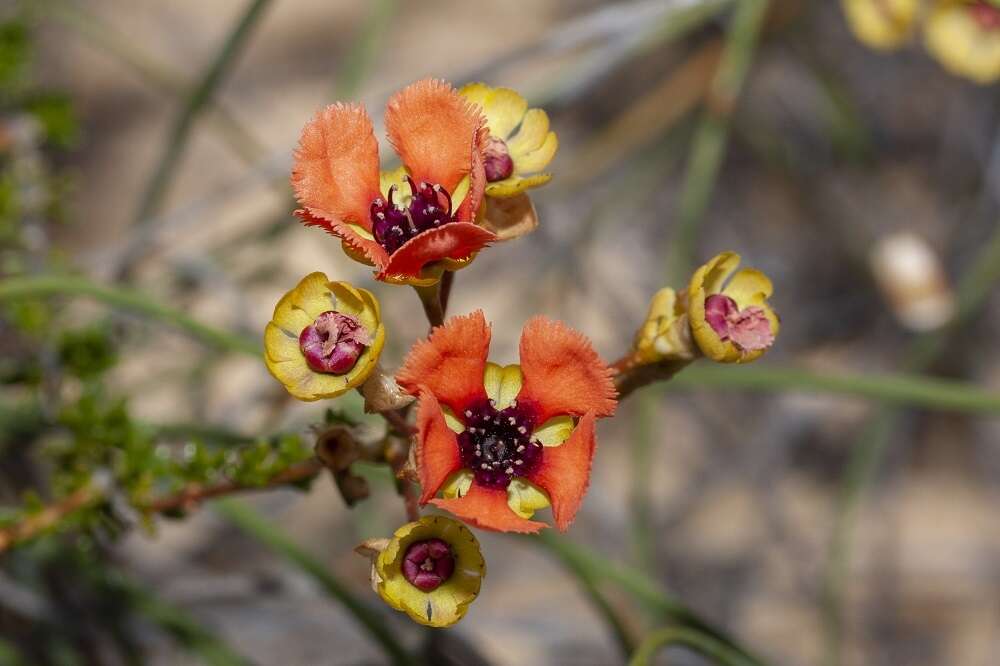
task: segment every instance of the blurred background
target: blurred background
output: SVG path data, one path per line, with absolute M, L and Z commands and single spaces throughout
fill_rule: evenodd
M 81 490 L 114 478 L 118 491 L 96 511 L 63 512 L 55 529 L 0 552 L 0 664 L 388 664 L 378 643 L 302 560 L 316 561 L 408 646 L 422 646 L 432 664 L 615 664 L 657 620 L 634 595 L 649 580 L 769 664 L 995 664 L 1000 644 L 1000 353 L 1000 302 L 991 292 L 1000 273 L 1000 104 L 995 90 L 950 75 L 915 43 L 895 53 L 873 52 L 852 36 L 838 2 L 811 0 L 510 0 L 502 3 L 396 0 L 132 0 L 3 0 L 0 17 L 0 527 L 46 518 L 42 506 L 93 505 Z M 489 571 L 482 594 L 458 627 L 430 635 L 384 606 L 367 586 L 368 563 L 351 551 L 361 539 L 389 534 L 406 519 L 385 468 L 359 467 L 372 496 L 350 509 L 331 480 L 244 496 L 267 521 L 255 529 L 208 504 L 149 519 L 129 504 L 152 489 L 205 480 L 224 465 L 267 476 L 311 450 L 314 422 L 361 417 L 354 396 L 324 405 L 296 403 L 251 355 L 196 328 L 199 323 L 256 345 L 278 297 L 315 269 L 373 290 L 381 301 L 389 335 L 382 365 L 392 368 L 427 327 L 413 290 L 373 282 L 369 269 L 346 258 L 336 240 L 295 223 L 288 174 L 298 133 L 317 108 L 339 99 L 362 100 L 379 124 L 388 95 L 425 75 L 513 87 L 548 112 L 561 141 L 549 187 L 532 192 L 541 223 L 535 233 L 489 250 L 456 276 L 450 312 L 482 309 L 494 324 L 493 361 L 514 362 L 521 325 L 536 312 L 560 319 L 588 334 L 607 360 L 623 355 L 657 288 L 684 285 L 692 267 L 729 248 L 772 277 L 783 328 L 774 350 L 753 366 L 686 370 L 676 381 L 638 391 L 602 426 L 590 492 L 567 541 L 640 577 L 632 589 L 580 574 L 553 546 L 505 535 L 481 534 Z M 711 663 L 681 650 L 661 653 L 662 664 Z M 261 536 L 276 525 L 288 540 L 281 547 Z M 189 327 L 163 308 L 194 319 Z

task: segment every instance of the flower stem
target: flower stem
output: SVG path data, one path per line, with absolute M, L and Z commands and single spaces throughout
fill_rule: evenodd
M 725 666 L 749 666 L 754 663 L 736 651 L 706 634 L 688 627 L 668 627 L 656 631 L 647 636 L 633 655 L 628 666 L 647 666 L 658 652 L 673 645 L 682 645 L 697 653 Z
M 444 322 L 444 309 L 441 296 L 442 288 L 442 281 L 440 280 L 429 286 L 414 286 L 414 289 L 419 297 L 428 321 L 432 327 L 441 326 Z

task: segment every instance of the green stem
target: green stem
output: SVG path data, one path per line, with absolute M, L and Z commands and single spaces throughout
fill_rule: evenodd
M 260 342 L 243 336 L 214 328 L 200 322 L 184 313 L 160 304 L 139 292 L 122 288 L 100 286 L 77 276 L 63 275 L 51 275 L 35 277 L 16 277 L 0 280 L 0 301 L 22 298 L 58 295 L 84 296 L 95 299 L 121 310 L 130 311 L 171 325 L 214 347 L 259 358 L 262 352 Z
M 855 521 L 864 491 L 873 481 L 900 415 L 898 410 L 883 408 L 871 417 L 852 449 L 842 480 L 823 579 L 823 601 L 826 661 L 827 666 L 839 666 L 842 661 L 841 649 L 844 636 L 844 587 L 849 577 Z M 960 280 L 957 289 L 957 311 L 952 323 L 944 329 L 921 336 L 912 343 L 904 356 L 903 366 L 909 372 L 924 372 L 946 351 L 949 338 L 972 318 L 984 305 L 1000 278 L 1000 222 L 990 239 Z M 934 391 L 934 405 L 938 406 L 942 397 L 941 391 Z M 989 394 L 978 396 L 988 403 Z M 977 404 L 975 399 L 961 405 Z M 927 384 L 937 380 L 923 379 Z
M 346 99 L 355 96 L 374 64 L 386 37 L 391 19 L 394 15 L 397 4 L 396 0 L 374 0 L 369 3 L 369 13 L 352 47 L 345 57 L 337 78 L 334 90 L 336 99 Z
M 561 562 L 576 576 L 585 576 L 592 581 L 607 580 L 617 585 L 637 599 L 657 622 L 667 621 L 695 629 L 723 643 L 739 653 L 754 666 L 764 666 L 765 662 L 754 656 L 723 631 L 714 627 L 686 606 L 663 591 L 658 582 L 643 572 L 612 560 L 571 542 L 548 530 L 530 540 L 535 544 L 546 549 Z
M 739 653 L 709 636 L 694 629 L 683 627 L 668 627 L 655 631 L 646 637 L 629 662 L 629 666 L 647 666 L 652 658 L 661 650 L 674 645 L 682 645 L 697 653 L 725 666 L 750 666 L 752 662 Z
M 696 129 L 679 205 L 676 236 L 667 261 L 675 284 L 685 282 L 693 267 L 698 229 L 708 207 L 725 154 L 728 141 L 731 115 L 742 89 L 756 50 L 761 26 L 768 7 L 768 0 L 743 0 L 736 5 L 721 59 L 707 97 L 707 106 Z
M 632 490 L 630 500 L 632 516 L 631 525 L 633 547 L 637 563 L 642 570 L 652 572 L 655 562 L 655 543 L 652 537 L 657 532 L 653 523 L 650 493 L 652 474 L 652 456 L 654 448 L 653 436 L 655 431 L 654 419 L 657 412 L 658 394 L 647 392 L 639 396 L 636 406 L 636 411 L 633 423 L 631 467 Z
M 372 610 L 357 598 L 346 585 L 334 576 L 325 565 L 315 559 L 287 537 L 246 504 L 232 500 L 219 500 L 212 505 L 224 517 L 245 532 L 267 546 L 303 571 L 322 587 L 325 592 L 342 604 L 381 647 L 393 663 L 401 666 L 419 663 L 397 639 L 395 633 L 382 616 Z
M 429 286 L 415 286 L 413 287 L 419 297 L 428 321 L 433 328 L 442 325 L 444 321 L 444 311 L 441 299 L 441 280 Z
M 134 224 L 139 225 L 150 219 L 160 207 L 196 120 L 209 103 L 248 40 L 255 26 L 271 0 L 251 0 L 247 6 L 198 84 L 191 91 L 170 129 L 162 154 L 154 172 L 142 196 L 134 217 Z
M 819 374 L 798 368 L 765 365 L 729 366 L 714 364 L 695 364 L 678 374 L 668 383 L 661 385 L 668 391 L 698 388 L 743 390 L 757 392 L 798 392 L 830 394 L 869 399 L 888 404 L 972 413 L 1000 414 L 1000 392 L 992 392 L 958 381 L 913 374 L 896 373 L 874 374 Z

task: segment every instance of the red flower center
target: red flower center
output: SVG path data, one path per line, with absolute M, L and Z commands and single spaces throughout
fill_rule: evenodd
M 996 30 L 1000 29 L 1000 8 L 994 5 L 987 0 L 975 0 L 969 9 L 977 23 L 985 30 Z
M 510 156 L 508 147 L 504 141 L 491 135 L 484 146 L 484 165 L 487 182 L 494 182 L 506 179 L 513 174 L 514 164 Z
M 492 400 L 466 410 L 464 414 L 466 430 L 458 436 L 460 455 L 463 466 L 473 471 L 477 483 L 485 488 L 506 489 L 514 476 L 526 476 L 540 464 L 544 447 L 537 441 L 532 441 L 532 431 L 535 425 L 534 412 L 516 402 L 502 410 L 495 409 Z
M 441 185 L 421 182 L 418 187 L 408 175 L 407 178 L 412 194 L 408 206 L 393 202 L 398 188 L 395 184 L 391 186 L 387 194 L 387 201 L 379 197 L 371 202 L 370 211 L 373 233 L 377 242 L 391 255 L 405 243 L 422 232 L 435 228 L 452 221 L 452 200 L 450 194 Z
M 450 578 L 455 568 L 455 558 L 446 542 L 437 538 L 415 542 L 408 547 L 404 556 L 402 567 L 403 574 L 407 581 L 422 591 L 429 592 L 437 588 Z
M 755 351 L 768 348 L 773 344 L 774 336 L 770 324 L 762 308 L 755 306 L 739 309 L 735 300 L 722 294 L 713 294 L 705 300 L 705 319 L 722 341 L 731 341 L 741 351 Z
M 311 325 L 302 330 L 299 337 L 299 345 L 309 367 L 316 372 L 342 375 L 354 368 L 361 353 L 371 342 L 369 334 L 356 317 L 331 310 L 320 314 Z

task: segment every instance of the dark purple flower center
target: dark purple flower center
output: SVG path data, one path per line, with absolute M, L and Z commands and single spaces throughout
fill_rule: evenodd
M 361 353 L 371 342 L 369 333 L 356 317 L 331 310 L 320 314 L 312 324 L 303 329 L 299 337 L 299 345 L 309 367 L 316 372 L 342 375 L 354 368 Z
M 504 141 L 498 138 L 491 136 L 487 141 L 484 148 L 484 165 L 487 182 L 494 182 L 506 179 L 512 175 L 514 168 L 514 164 L 509 152 L 508 147 Z
M 969 9 L 977 23 L 985 30 L 996 30 L 1000 29 L 1000 7 L 997 7 L 987 0 L 976 0 Z
M 427 592 L 433 591 L 450 578 L 455 568 L 455 558 L 449 545 L 437 537 L 412 543 L 407 549 L 402 564 L 403 574 L 407 581 L 422 591 Z
M 453 221 L 452 214 L 452 200 L 448 191 L 438 184 L 433 184 L 423 181 L 418 185 L 407 175 L 412 194 L 407 205 L 398 204 L 393 201 L 398 189 L 395 184 L 390 187 L 385 200 L 380 197 L 375 199 L 370 205 L 370 215 L 374 237 L 379 244 L 391 255 L 409 240 L 423 232 Z
M 458 436 L 461 461 L 464 467 L 473 470 L 476 483 L 487 488 L 506 489 L 514 476 L 524 477 L 536 469 L 542 460 L 543 448 L 541 443 L 532 440 L 532 432 L 535 425 L 534 411 L 516 402 L 502 410 L 497 410 L 491 400 L 467 409 L 462 416 L 467 429 Z

